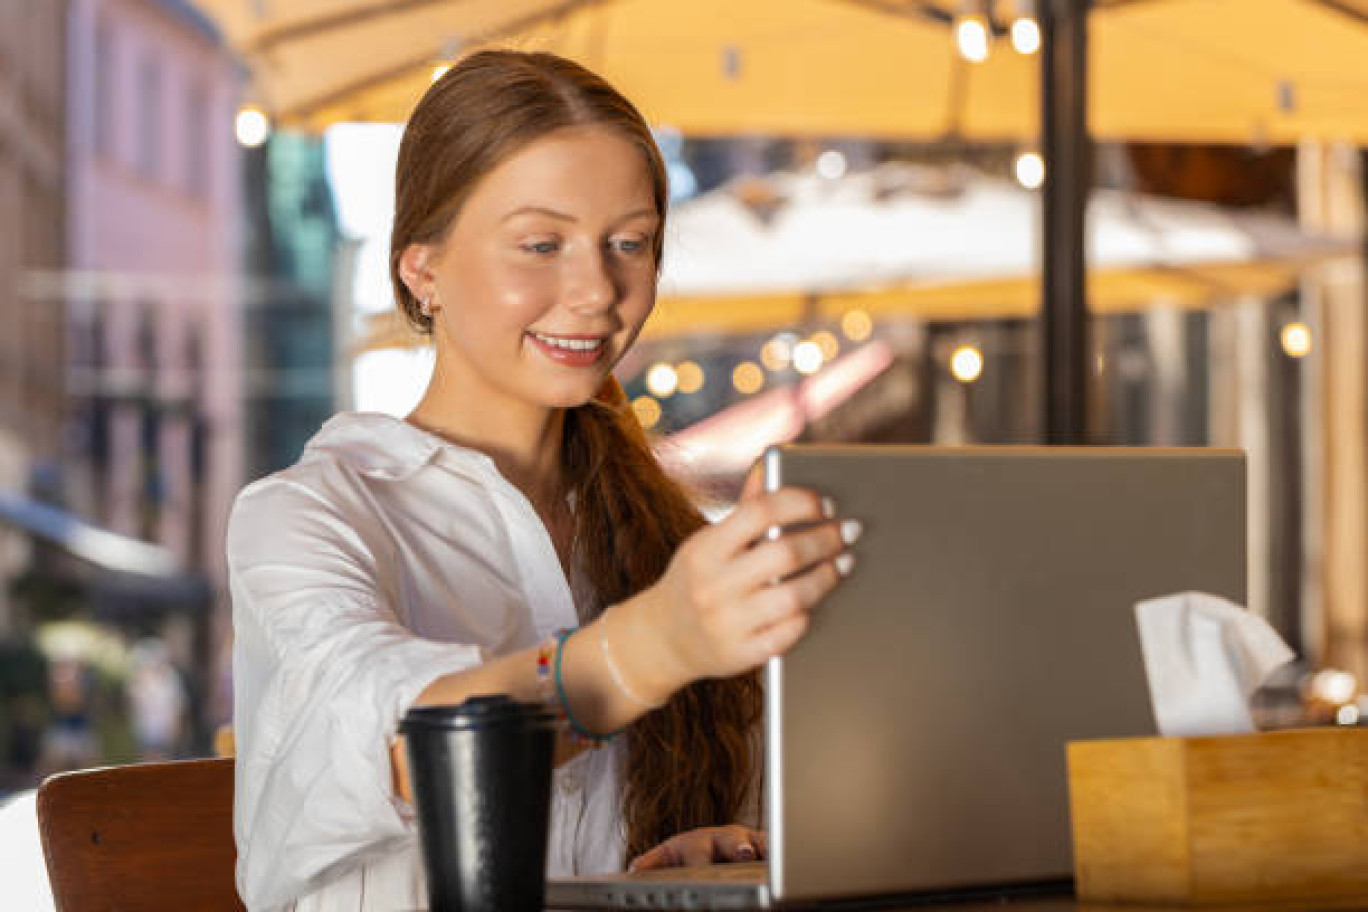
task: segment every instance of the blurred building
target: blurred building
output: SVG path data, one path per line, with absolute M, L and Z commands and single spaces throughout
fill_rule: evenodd
M 65 0 L 0 0 L 0 227 L 0 424 L 0 491 L 25 489 L 34 470 L 50 464 L 59 456 L 63 408 L 63 311 L 61 300 L 35 300 L 23 290 L 33 272 L 58 270 L 63 264 L 64 176 L 62 171 L 64 122 Z M 17 533 L 0 528 L 0 636 L 8 626 L 8 587 L 1 584 L 26 560 L 26 545 Z
M 241 482 L 239 223 L 240 154 L 230 129 L 240 93 L 241 72 L 213 26 L 185 0 L 70 0 L 67 134 L 68 274 L 62 290 L 66 303 L 69 395 L 65 490 L 73 510 L 120 533 L 167 545 L 191 568 L 203 568 L 215 582 L 223 578 L 219 543 L 231 498 Z
M 246 478 L 258 477 L 295 463 L 307 441 L 337 408 L 336 346 L 338 314 L 346 312 L 352 278 L 340 233 L 334 199 L 328 181 L 323 140 L 317 137 L 278 132 L 261 148 L 247 152 L 246 239 L 245 259 L 254 285 L 244 319 Z

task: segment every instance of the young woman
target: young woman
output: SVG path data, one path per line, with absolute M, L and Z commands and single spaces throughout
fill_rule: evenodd
M 236 829 L 239 891 L 250 909 L 393 909 L 422 905 L 423 881 L 397 724 L 407 707 L 497 692 L 532 701 L 546 693 L 537 664 L 559 648 L 567 715 L 582 736 L 624 732 L 590 751 L 568 737 L 558 751 L 548 870 L 552 875 L 667 865 L 764 857 L 764 834 L 757 831 L 755 729 L 761 710 L 755 668 L 802 637 L 812 609 L 849 569 L 858 523 L 834 520 L 832 505 L 808 490 L 748 491 L 726 520 L 708 527 L 683 491 L 664 475 L 611 372 L 653 309 L 668 197 L 664 166 L 640 113 L 604 81 L 574 63 L 548 55 L 495 51 L 472 54 L 433 85 L 412 114 L 399 155 L 390 271 L 401 311 L 436 344 L 435 372 L 423 399 L 405 421 L 377 414 L 339 413 L 313 438 L 297 465 L 248 487 L 237 499 L 228 536 L 235 628 Z M 797 523 L 807 529 L 769 542 L 767 528 Z

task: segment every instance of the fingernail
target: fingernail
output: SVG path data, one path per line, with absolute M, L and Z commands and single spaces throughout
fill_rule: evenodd
M 756 856 L 754 848 L 747 844 L 742 844 L 737 851 L 738 857 L 743 861 L 753 861 Z
M 823 497 L 821 501 L 822 511 L 824 516 L 829 519 L 835 517 L 836 513 L 835 501 L 829 497 Z
M 842 540 L 848 545 L 856 542 L 860 537 L 863 531 L 863 526 L 861 522 L 857 520 L 844 520 L 840 526 L 840 532 Z
M 844 552 L 835 558 L 835 566 L 839 574 L 843 577 L 848 576 L 852 570 L 855 563 L 855 555 L 850 552 Z

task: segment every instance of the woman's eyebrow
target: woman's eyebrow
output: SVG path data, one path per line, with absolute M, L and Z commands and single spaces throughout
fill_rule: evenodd
M 517 208 L 505 214 L 499 221 L 504 222 L 519 216 L 532 214 L 545 216 L 572 223 L 578 221 L 577 217 L 567 213 L 541 206 L 530 205 Z M 658 215 L 654 207 L 645 207 L 626 214 L 614 221 L 618 223 L 625 222 L 644 217 L 654 217 Z

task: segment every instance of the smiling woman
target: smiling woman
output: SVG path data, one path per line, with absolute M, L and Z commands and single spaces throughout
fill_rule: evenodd
M 252 909 L 390 909 L 422 905 L 422 877 L 396 723 L 408 708 L 497 692 L 532 701 L 545 695 L 542 668 L 557 668 L 556 703 L 579 736 L 559 746 L 547 873 L 596 873 L 636 867 L 753 859 L 765 850 L 756 822 L 758 764 L 752 752 L 760 710 L 756 666 L 798 642 L 818 601 L 840 581 L 836 560 L 845 548 L 831 505 L 809 490 L 748 491 L 737 510 L 712 527 L 656 461 L 612 371 L 653 309 L 668 195 L 663 164 L 645 122 L 626 99 L 583 67 L 550 55 L 495 51 L 472 54 L 436 81 L 413 113 L 400 148 L 390 266 L 398 307 L 435 342 L 436 362 L 429 388 L 407 420 L 362 413 L 338 414 L 314 437 L 297 465 L 248 487 L 236 501 L 227 543 L 234 604 L 236 765 L 235 822 L 239 890 Z M 770 542 L 768 528 L 800 523 L 806 530 Z

